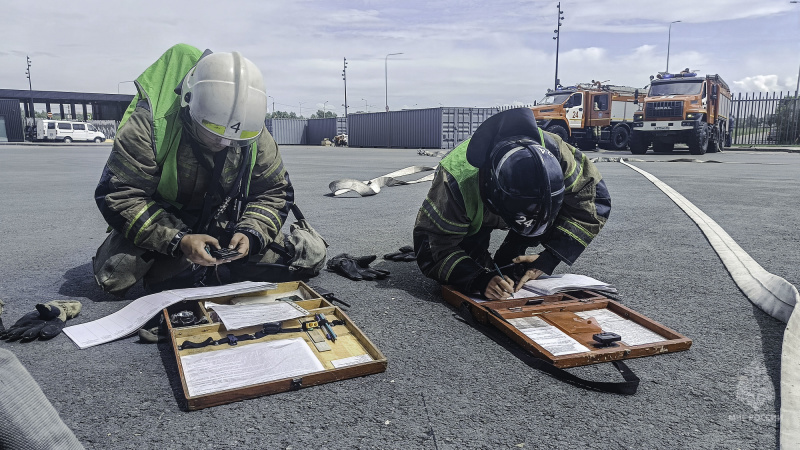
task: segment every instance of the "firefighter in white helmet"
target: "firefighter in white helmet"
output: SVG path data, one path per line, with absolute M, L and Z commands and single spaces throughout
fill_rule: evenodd
M 281 228 L 293 204 L 294 191 L 275 142 L 265 127 L 267 101 L 262 74 L 252 62 L 237 53 L 203 53 L 191 46 L 180 44 L 171 48 L 136 80 L 137 94 L 122 118 L 111 154 L 95 192 L 97 205 L 109 225 L 110 234 L 98 250 L 93 265 L 96 281 L 107 292 L 122 295 L 139 280 L 151 291 L 245 280 L 279 281 L 304 277 L 305 273 L 287 270 L 293 250 L 276 253 L 273 248 L 286 249 Z M 225 256 L 225 250 L 236 252 Z

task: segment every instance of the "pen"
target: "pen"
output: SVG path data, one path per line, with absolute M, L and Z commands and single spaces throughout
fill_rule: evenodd
M 500 266 L 499 268 L 495 261 L 493 263 L 497 273 L 501 278 L 502 280 L 506 280 L 506 278 L 501 271 Z M 505 291 L 508 294 L 514 294 L 512 293 Z M 504 268 L 506 267 L 510 267 L 508 266 L 504 266 Z

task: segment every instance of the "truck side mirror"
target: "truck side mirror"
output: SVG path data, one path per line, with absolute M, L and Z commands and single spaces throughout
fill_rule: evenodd
M 638 99 L 639 95 L 639 91 L 640 90 L 636 89 L 634 95 L 634 99 L 633 104 L 638 105 L 639 103 Z
M 717 99 L 718 91 L 718 87 L 717 85 L 713 85 L 712 88 L 711 98 L 712 100 L 716 100 Z

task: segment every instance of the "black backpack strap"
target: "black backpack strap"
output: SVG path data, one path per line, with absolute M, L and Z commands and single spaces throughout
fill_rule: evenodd
M 472 326 L 512 353 L 516 357 L 531 367 L 542 371 L 555 378 L 582 388 L 623 395 L 634 395 L 637 391 L 640 380 L 623 361 L 612 361 L 613 366 L 618 370 L 625 381 L 621 382 L 609 382 L 586 380 L 531 354 L 520 347 L 499 330 L 493 327 L 481 324 L 475 320 L 470 310 L 470 304 L 463 302 L 458 312 L 464 322 Z

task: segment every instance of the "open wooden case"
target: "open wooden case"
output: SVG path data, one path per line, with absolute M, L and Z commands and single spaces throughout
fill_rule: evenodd
M 281 322 L 282 329 L 302 329 L 302 322 L 313 322 L 316 314 L 323 314 L 331 321 L 336 340 L 325 339 L 330 350 L 320 351 L 312 340 L 312 331 L 283 331 L 253 339 L 196 348 L 181 348 L 185 342 L 200 343 L 209 339 L 213 341 L 223 340 L 230 335 L 255 335 L 264 328 L 260 325 L 229 331 L 206 306 L 204 300 L 182 302 L 163 310 L 176 360 L 182 386 L 189 411 L 232 402 L 385 371 L 388 362 L 381 352 L 341 309 L 331 304 L 303 282 L 278 283 L 276 289 L 233 296 L 217 297 L 210 301 L 220 304 L 231 304 L 244 299 L 290 297 L 296 305 L 306 310 L 310 315 Z M 250 383 L 248 379 L 234 380 L 237 376 L 247 377 L 247 371 L 259 366 L 266 368 L 276 364 L 284 364 L 296 354 L 303 354 L 306 360 L 316 358 L 316 369 L 310 372 Z M 205 317 L 209 323 L 200 325 L 176 326 L 169 320 L 173 314 L 189 310 L 198 318 Z M 282 347 L 285 343 L 292 343 L 284 351 L 285 358 L 273 361 L 251 351 L 268 347 Z M 208 361 L 202 375 L 205 379 L 203 388 L 198 388 L 200 382 L 196 380 L 197 355 L 204 354 L 201 358 Z M 255 371 L 253 375 L 263 375 L 263 371 Z M 240 366 L 247 363 L 246 369 Z
M 687 350 L 691 346 L 692 340 L 646 317 L 599 293 L 586 290 L 561 293 L 555 295 L 496 301 L 481 301 L 459 292 L 450 286 L 443 286 L 443 299 L 456 308 L 466 308 L 478 323 L 495 327 L 530 353 L 549 362 L 559 368 L 566 368 Z M 603 332 L 612 332 L 621 336 L 621 340 L 604 347 L 592 337 Z

